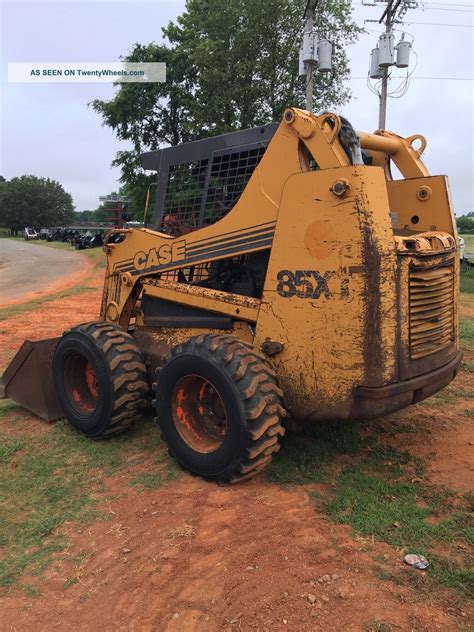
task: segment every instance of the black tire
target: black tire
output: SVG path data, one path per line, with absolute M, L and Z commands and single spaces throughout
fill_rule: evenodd
M 279 441 L 285 432 L 280 420 L 286 413 L 281 402 L 282 392 L 277 385 L 275 373 L 262 354 L 233 336 L 220 334 L 204 334 L 192 338 L 172 349 L 163 360 L 163 366 L 157 370 L 157 382 L 154 386 L 157 421 L 163 438 L 173 456 L 183 468 L 206 479 L 222 483 L 233 483 L 252 477 L 266 466 L 279 449 Z
M 56 346 L 53 359 L 53 378 L 58 399 L 68 422 L 80 433 L 94 439 L 112 436 L 126 431 L 139 418 L 141 410 L 146 406 L 148 390 L 147 375 L 143 358 L 132 337 L 120 328 L 108 323 L 100 322 L 80 325 L 65 333 Z

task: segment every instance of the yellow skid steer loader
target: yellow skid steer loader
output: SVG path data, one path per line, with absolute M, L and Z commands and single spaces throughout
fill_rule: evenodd
M 427 143 L 420 134 L 405 139 L 387 131 L 356 134 L 348 121 L 330 112 L 317 116 L 292 107 L 286 110 L 281 122 L 143 154 L 142 167 L 158 172 L 152 228 L 114 229 L 105 238 L 107 261 L 100 320 L 75 327 L 57 339 L 25 343 L 3 376 L 3 393 L 48 420 L 63 415 L 81 433 L 95 439 L 126 431 L 142 412 L 151 394 L 161 434 L 174 458 L 186 469 L 209 480 L 226 483 L 248 479 L 267 465 L 278 448 L 288 419 L 299 423 L 377 417 L 416 403 L 445 387 L 455 376 L 461 361 L 458 342 L 458 273 L 457 236 L 446 177 L 429 175 L 420 157 Z M 399 170 L 400 179 L 391 178 L 392 164 Z

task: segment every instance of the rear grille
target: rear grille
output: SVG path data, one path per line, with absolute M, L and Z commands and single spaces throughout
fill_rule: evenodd
M 417 268 L 411 268 L 409 280 L 410 306 L 410 355 L 412 359 L 421 358 L 437 351 L 449 345 L 454 339 L 454 273 L 452 265 L 429 269 Z

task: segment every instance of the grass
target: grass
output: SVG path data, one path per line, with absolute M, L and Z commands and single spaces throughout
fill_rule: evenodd
M 416 553 L 424 553 L 429 546 L 435 542 L 446 542 L 461 541 L 471 546 L 474 542 L 474 531 L 469 524 L 467 511 L 453 511 L 449 502 L 439 505 L 439 495 L 435 493 L 430 496 L 429 488 L 419 483 L 412 483 L 404 477 L 396 478 L 382 474 L 368 473 L 363 464 L 347 466 L 337 478 L 335 496 L 328 506 L 328 514 L 338 522 L 351 525 L 358 532 L 365 536 L 373 536 L 394 546 L 407 548 Z M 441 508 L 446 511 L 446 518 L 437 519 Z
M 460 286 L 461 292 L 466 293 L 474 293 L 474 266 L 470 270 L 461 273 L 460 278 Z M 459 235 L 465 239 L 465 252 L 470 254 L 474 254 L 474 233 L 469 235 Z
M 11 400 L 7 399 L 3 400 L 0 399 L 0 418 L 4 417 L 7 413 L 19 411 L 21 411 L 21 410 L 17 404 Z
M 289 483 L 298 484 L 317 483 L 327 481 L 329 473 L 328 467 L 338 455 L 353 454 L 359 450 L 363 443 L 359 431 L 359 425 L 355 423 L 329 423 L 312 425 L 299 434 L 287 434 L 281 450 L 273 459 L 266 471 L 269 478 L 276 483 L 285 484 Z
M 464 372 L 473 373 L 474 373 L 474 362 L 464 361 L 462 364 L 462 369 Z
M 466 293 L 470 294 L 474 293 L 474 266 L 471 269 L 460 273 L 460 290 L 462 293 Z
M 460 323 L 460 335 L 461 341 L 465 342 L 469 342 L 469 343 L 474 341 L 474 323 L 472 319 L 466 318 L 461 318 Z
M 140 475 L 131 480 L 144 481 L 145 487 L 156 487 L 176 477 L 177 469 L 168 457 L 163 445 L 149 420 L 140 421 L 128 434 L 103 442 L 93 442 L 76 434 L 66 422 L 57 422 L 45 436 L 14 435 L 0 435 L 0 549 L 0 587 L 21 586 L 22 576 L 33 578 L 41 574 L 55 556 L 59 556 L 67 543 L 61 532 L 61 526 L 70 521 L 87 522 L 101 517 L 97 502 L 106 496 L 107 488 L 104 479 L 120 469 L 121 475 L 134 453 L 141 462 L 145 454 L 153 453 L 152 471 L 147 477 Z M 3 402 L 0 414 L 3 418 L 12 412 L 12 408 Z
M 456 404 L 461 399 L 468 399 L 472 396 L 471 392 L 465 389 L 456 387 L 455 383 L 451 383 L 451 384 L 422 402 L 419 406 L 426 406 L 433 407 L 433 405 L 447 405 Z
M 160 472 L 142 472 L 133 477 L 130 481 L 130 486 L 148 490 L 160 488 L 165 483 L 176 479 L 179 473 L 179 469 L 174 460 L 171 460 L 165 449 L 157 452 L 155 459 L 155 463 L 159 468 Z M 154 451 L 161 443 L 157 433 L 154 438 L 155 448 L 151 445 L 147 445 L 147 451 Z
M 0 586 L 7 587 L 19 585 L 24 574 L 31 576 L 39 575 L 67 544 L 57 529 L 70 520 L 89 521 L 98 516 L 96 509 L 97 499 L 104 490 L 102 477 L 112 474 L 121 466 L 124 456 L 134 450 L 163 449 L 158 440 L 146 441 L 138 428 L 128 434 L 129 443 L 123 437 L 100 443 L 91 442 L 77 435 L 64 423 L 57 423 L 48 435 L 41 437 L 0 435 Z M 14 305 L 0 309 L 0 322 L 22 313 L 35 310 L 47 302 L 87 292 L 95 289 L 86 285 L 78 286 L 38 298 L 23 304 Z M 21 409 L 9 400 L 0 401 L 0 418 L 8 417 L 13 428 L 17 417 L 23 417 Z M 105 267 L 105 256 L 101 248 L 82 251 L 94 262 L 94 269 Z M 159 463 L 154 477 L 155 487 L 159 479 L 168 480 L 173 469 L 169 464 Z M 39 241 L 35 243 L 50 247 L 75 251 L 70 244 Z M 26 583 L 23 588 L 31 597 L 36 594 L 38 588 Z
M 131 479 L 130 484 L 133 487 L 137 487 L 143 489 L 149 490 L 156 489 L 160 487 L 165 483 L 175 479 L 178 471 L 169 469 L 169 470 L 165 478 L 162 474 L 158 474 L 146 472 L 142 473 Z
M 470 254 L 474 254 L 474 234 L 462 234 L 464 235 L 459 235 L 459 236 L 464 238 L 465 244 L 465 252 Z

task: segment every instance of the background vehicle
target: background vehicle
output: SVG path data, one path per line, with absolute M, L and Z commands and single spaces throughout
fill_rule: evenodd
M 466 251 L 465 242 L 464 238 L 460 236 L 458 239 L 459 248 L 460 262 L 461 271 L 466 272 L 472 270 L 474 267 L 474 254 Z
M 50 234 L 51 234 L 51 230 L 46 228 L 42 228 L 39 233 L 39 239 L 43 240 L 47 240 Z
M 24 230 L 24 236 L 25 240 L 35 240 L 39 239 L 38 233 L 37 233 L 35 229 L 26 227 Z
M 74 244 L 76 250 L 88 249 L 89 248 L 100 247 L 103 243 L 103 233 L 99 232 L 92 233 L 91 231 L 87 231 L 86 233 L 80 236 L 75 239 Z
M 430 176 L 420 157 L 427 143 L 419 134 L 405 139 L 386 131 L 355 134 L 348 122 L 329 112 L 318 117 L 291 107 L 282 122 L 144 154 L 143 167 L 159 171 L 152 228 L 123 228 L 110 231 L 104 240 L 107 262 L 100 322 L 81 324 L 57 339 L 24 344 L 3 376 L 3 393 L 48 419 L 63 414 L 79 432 L 95 439 L 123 432 L 139 417 L 151 393 L 161 434 L 171 453 L 185 469 L 224 484 L 249 478 L 268 464 L 279 447 L 287 417 L 300 423 L 377 417 L 421 401 L 450 383 L 460 366 L 457 313 L 459 266 L 456 229 L 445 176 Z M 404 178 L 394 181 L 389 173 L 392 160 Z

